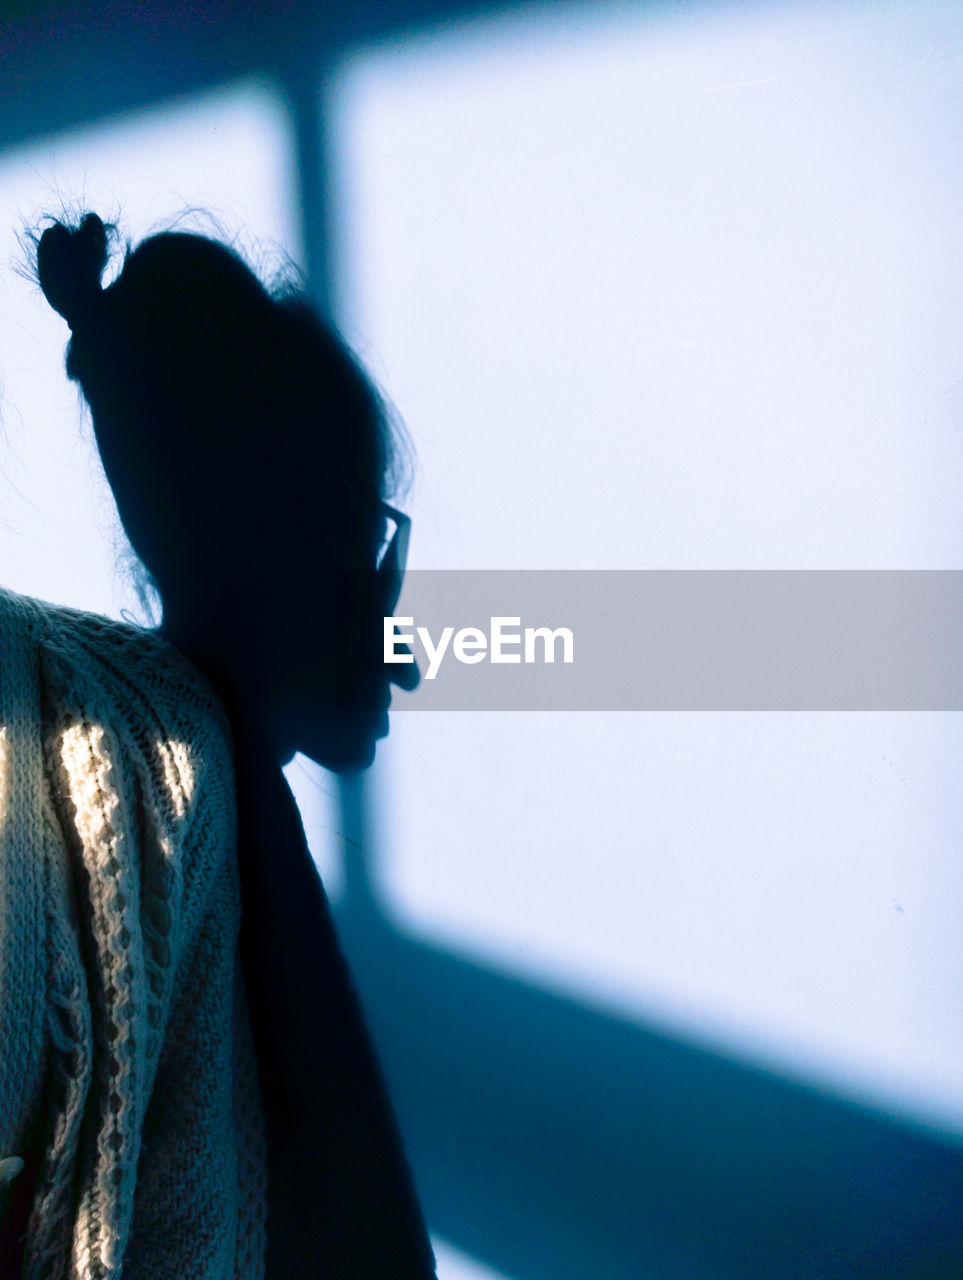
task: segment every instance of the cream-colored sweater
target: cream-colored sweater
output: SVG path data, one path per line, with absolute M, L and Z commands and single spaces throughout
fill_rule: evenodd
M 181 655 L 155 634 L 97 616 L 0 591 L 0 1159 L 21 1155 L 30 1123 L 39 1124 L 42 1155 L 24 1255 L 23 1276 L 99 1280 L 253 1280 L 264 1275 L 265 1165 L 261 1107 L 237 945 L 240 916 L 234 779 L 228 723 L 209 685 Z M 0 1191 L 0 1223 L 18 1184 L 16 1177 Z

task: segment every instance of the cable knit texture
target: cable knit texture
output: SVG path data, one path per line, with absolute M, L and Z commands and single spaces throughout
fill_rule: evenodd
M 264 1126 L 238 951 L 240 911 L 234 778 L 228 722 L 209 684 L 183 656 L 152 632 L 0 590 L 0 1157 L 16 1155 L 39 1124 L 43 1147 L 24 1252 L 23 1277 L 33 1280 L 260 1280 L 264 1273 L 265 1173 Z M 1 1215 L 17 1179 L 0 1191 Z

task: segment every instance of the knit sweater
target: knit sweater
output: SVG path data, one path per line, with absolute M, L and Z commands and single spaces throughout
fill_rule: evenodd
M 28 1167 L 0 1190 L 0 1225 L 11 1223 L 18 1184 L 32 1202 L 22 1264 L 24 1277 L 75 1280 L 254 1280 L 264 1273 L 266 1193 L 263 1117 L 238 949 L 240 915 L 235 788 L 230 734 L 223 710 L 206 681 L 175 649 L 151 632 L 0 590 L 0 1158 L 27 1155 Z

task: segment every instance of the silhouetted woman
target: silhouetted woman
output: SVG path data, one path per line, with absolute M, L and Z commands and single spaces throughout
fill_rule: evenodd
M 20 1098 L 19 1150 L 0 1155 L 26 1164 L 5 1193 L 5 1240 L 16 1234 L 27 1274 L 105 1277 L 421 1280 L 434 1274 L 427 1237 L 392 1117 L 282 767 L 297 750 L 336 770 L 365 767 L 386 730 L 390 679 L 416 682 L 413 665 L 383 665 L 381 617 L 392 612 L 400 586 L 407 521 L 384 502 L 392 441 L 378 397 L 348 352 L 295 293 L 272 296 L 232 250 L 202 236 L 174 232 L 153 236 L 128 253 L 117 279 L 102 289 L 110 236 L 99 218 L 89 213 L 75 230 L 56 223 L 38 241 L 37 266 L 43 292 L 72 328 L 66 368 L 89 402 L 96 439 L 126 533 L 160 593 L 164 619 L 155 633 L 1 593 L 0 623 L 26 667 L 43 775 L 27 825 L 45 823 L 51 864 L 70 886 L 71 911 L 47 909 L 47 1004 L 46 1055 L 43 1082 Z M 18 706 L 13 677 L 3 683 L 6 652 L 0 649 L 0 706 Z M 55 976 L 58 928 L 77 972 Z

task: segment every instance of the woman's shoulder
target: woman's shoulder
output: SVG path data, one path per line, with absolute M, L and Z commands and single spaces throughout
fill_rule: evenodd
M 25 638 L 22 667 L 34 671 L 30 696 L 42 744 L 43 767 L 54 795 L 70 794 L 77 812 L 97 809 L 107 827 L 115 823 L 114 806 L 131 816 L 148 808 L 150 831 L 140 832 L 139 874 L 149 878 L 162 864 L 182 878 L 179 927 L 188 931 L 236 838 L 236 803 L 232 738 L 227 715 L 211 684 L 181 652 L 156 631 L 89 611 L 1 591 L 0 596 L 0 635 L 7 620 L 13 638 Z M 0 718 L 21 699 L 17 693 L 5 701 L 0 677 Z
M 19 713 L 14 709 L 32 703 L 48 759 L 63 754 L 65 746 L 89 739 L 109 759 L 125 793 L 152 796 L 169 813 L 173 834 L 201 815 L 211 831 L 228 835 L 234 824 L 234 746 L 228 717 L 213 687 L 193 663 L 158 632 L 93 612 L 0 589 L 0 720 Z M 204 877 L 197 855 L 194 871 Z
M 43 602 L 37 600 L 4 587 L 0 586 L 0 625 L 10 629 L 18 627 L 29 632 L 38 628 L 42 616 Z
M 34 642 L 54 664 L 91 692 L 94 687 L 120 697 L 128 703 L 147 705 L 159 722 L 173 728 L 186 721 L 230 739 L 228 720 L 215 690 L 198 668 L 157 630 L 70 605 L 55 603 L 0 588 L 0 625 Z

